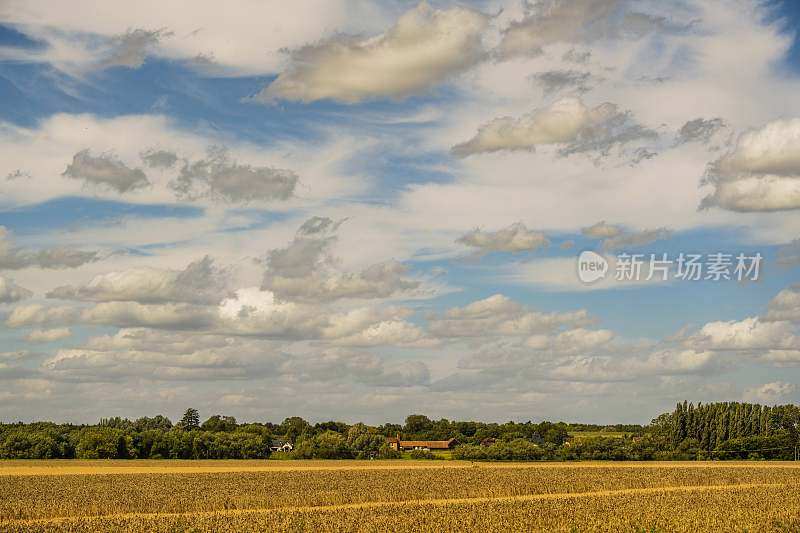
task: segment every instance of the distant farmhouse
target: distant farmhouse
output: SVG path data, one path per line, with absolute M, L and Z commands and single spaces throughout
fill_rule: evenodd
M 293 445 L 289 442 L 278 440 L 272 440 L 269 448 L 271 452 L 291 452 L 293 449 Z
M 455 439 L 451 439 L 444 441 L 430 441 L 402 440 L 399 434 L 395 437 L 387 437 L 387 443 L 392 450 L 399 451 L 421 450 L 425 451 L 444 450 L 449 450 L 459 443 Z

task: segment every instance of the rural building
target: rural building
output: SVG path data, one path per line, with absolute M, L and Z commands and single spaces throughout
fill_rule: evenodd
M 395 437 L 387 437 L 387 442 L 390 448 L 397 451 L 420 450 L 428 451 L 441 450 L 448 450 L 453 448 L 457 443 L 457 439 L 450 439 L 445 441 L 407 440 L 402 440 L 399 434 Z
M 272 440 L 269 448 L 271 452 L 291 452 L 293 449 L 293 445 L 289 442 L 278 440 Z

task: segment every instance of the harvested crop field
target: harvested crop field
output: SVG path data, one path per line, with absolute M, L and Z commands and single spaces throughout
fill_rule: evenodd
M 291 461 L 0 461 L 0 531 L 265 531 L 327 530 L 332 531 L 562 530 L 567 531 L 800 531 L 800 465 L 793 463 L 467 463 L 451 461 Z

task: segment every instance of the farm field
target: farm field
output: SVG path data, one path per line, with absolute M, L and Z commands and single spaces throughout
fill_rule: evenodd
M 737 462 L 713 463 L 474 463 L 450 461 L 0 461 L 0 531 L 302 531 L 306 530 L 351 531 L 545 530 L 554 531 L 800 531 L 800 464 L 794 463 Z

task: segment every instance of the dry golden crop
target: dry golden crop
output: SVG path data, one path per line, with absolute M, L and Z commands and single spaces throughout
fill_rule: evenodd
M 800 531 L 800 465 L 789 463 L 677 463 L 477 464 L 450 462 L 170 462 L 97 462 L 0 462 L 0 531 L 297 531 L 310 530 L 343 531 L 557 530 L 572 531 Z

